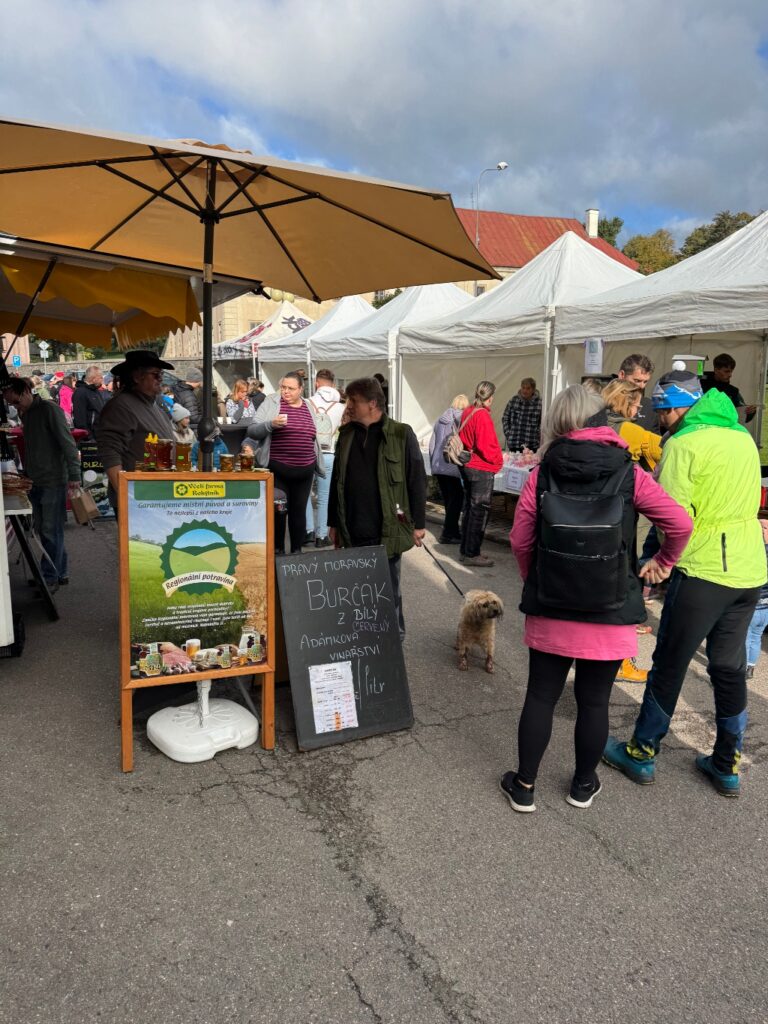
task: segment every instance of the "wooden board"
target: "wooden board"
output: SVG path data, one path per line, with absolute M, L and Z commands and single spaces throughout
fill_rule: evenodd
M 121 473 L 119 486 L 120 634 L 122 733 L 122 770 L 132 771 L 132 694 L 136 688 L 248 675 L 262 682 L 261 742 L 266 749 L 274 748 L 275 621 L 273 479 L 268 472 L 247 473 Z M 264 636 L 259 645 L 264 656 L 258 660 L 246 657 L 246 640 Z M 153 674 L 165 671 L 173 657 L 183 661 L 190 669 L 172 674 Z M 184 659 L 185 651 L 193 652 L 197 641 L 202 658 Z
M 385 547 L 375 546 L 277 557 L 276 569 L 299 748 L 306 750 L 411 727 L 414 721 Z

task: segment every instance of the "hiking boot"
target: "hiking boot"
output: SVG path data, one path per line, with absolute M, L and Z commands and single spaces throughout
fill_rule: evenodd
M 726 797 L 738 797 L 740 792 L 740 778 L 738 772 L 719 772 L 713 763 L 711 755 L 698 755 L 695 760 L 696 767 L 708 778 L 718 793 Z
M 530 813 L 535 811 L 534 794 L 534 787 L 527 788 L 520 783 L 516 772 L 509 771 L 500 779 L 500 787 L 514 810 L 523 813 Z
M 648 672 L 637 667 L 635 658 L 629 658 L 623 660 L 616 678 L 617 681 L 623 681 L 631 683 L 645 684 L 647 682 Z
M 753 680 L 754 676 L 755 665 L 747 665 L 746 672 L 746 680 L 749 681 Z
M 491 567 L 495 564 L 494 560 L 481 553 L 475 556 L 465 556 L 459 560 L 463 562 L 463 563 L 471 566 L 482 567 Z
M 574 776 L 569 793 L 566 797 L 566 802 L 575 807 L 585 809 L 590 807 L 595 796 L 601 791 L 602 787 L 600 780 L 595 776 L 592 781 L 585 783 L 579 783 Z
M 603 762 L 614 768 L 618 769 L 634 782 L 644 786 L 654 782 L 655 768 L 655 753 L 651 752 L 652 748 L 639 747 L 634 737 L 629 743 L 622 742 L 613 737 L 609 737 L 602 757 Z

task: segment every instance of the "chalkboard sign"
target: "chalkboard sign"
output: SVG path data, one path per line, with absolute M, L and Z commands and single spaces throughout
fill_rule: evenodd
M 324 551 L 276 558 L 276 569 L 299 748 L 311 749 L 377 734 L 409 728 L 414 722 L 385 547 L 377 546 Z

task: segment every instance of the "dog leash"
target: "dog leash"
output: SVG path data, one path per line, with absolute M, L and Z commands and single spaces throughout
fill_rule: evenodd
M 465 594 L 436 557 L 426 544 L 423 544 L 423 546 L 435 563 L 462 597 L 465 598 Z

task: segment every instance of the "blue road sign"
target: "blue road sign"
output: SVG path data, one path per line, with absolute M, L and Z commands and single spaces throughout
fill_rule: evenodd
M 20 367 L 22 363 L 20 355 L 17 354 L 12 356 L 12 365 L 15 367 Z

